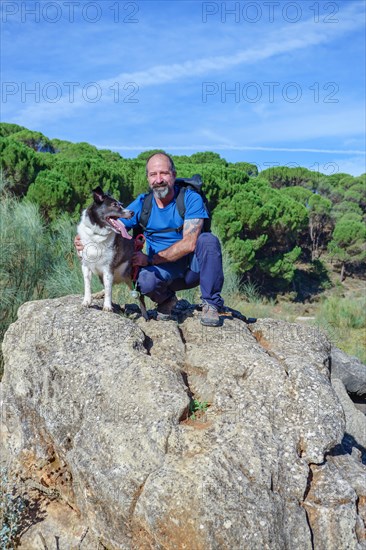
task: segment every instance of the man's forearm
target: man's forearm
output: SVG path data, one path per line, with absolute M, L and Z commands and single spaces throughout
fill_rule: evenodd
M 159 252 L 152 257 L 153 264 L 157 265 L 163 263 L 176 261 L 186 255 L 190 253 L 194 250 L 194 246 L 192 249 L 192 243 L 182 240 L 175 243 L 168 248 L 164 250 Z
M 175 243 L 168 248 L 155 254 L 152 259 L 154 264 L 158 264 L 177 261 L 184 256 L 194 251 L 196 246 L 197 240 L 203 226 L 203 219 L 189 219 L 184 222 L 183 231 L 183 239 Z

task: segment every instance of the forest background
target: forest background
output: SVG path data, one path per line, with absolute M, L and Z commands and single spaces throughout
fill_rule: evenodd
M 327 175 L 304 168 L 274 167 L 258 172 L 256 165 L 246 162 L 228 162 L 217 153 L 205 151 L 186 156 L 173 156 L 179 177 L 189 177 L 197 173 L 201 174 L 212 215 L 213 229 L 222 242 L 225 264 L 225 281 L 224 296 L 227 304 L 240 310 L 247 316 L 278 317 L 293 321 L 300 317 L 326 331 L 336 345 L 366 361 L 365 346 L 366 311 L 365 285 L 366 247 L 366 175 L 354 176 L 343 173 Z M 15 320 L 18 307 L 25 301 L 82 292 L 83 286 L 80 265 L 73 248 L 73 240 L 82 210 L 91 203 L 91 190 L 99 185 L 127 205 L 139 194 L 147 191 L 145 160 L 153 151 L 144 151 L 133 159 L 126 159 L 116 152 L 98 149 L 87 143 L 77 143 L 49 138 L 40 133 L 15 124 L 1 123 L 0 128 L 1 186 L 1 338 L 11 322 Z M 125 288 L 117 287 L 114 297 L 118 301 L 131 301 Z M 192 290 L 181 294 L 191 301 L 199 301 L 199 291 Z M 95 280 L 95 291 L 100 287 Z

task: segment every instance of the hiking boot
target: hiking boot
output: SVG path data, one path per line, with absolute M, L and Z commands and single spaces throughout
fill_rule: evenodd
M 173 296 L 160 304 L 158 304 L 157 309 L 157 314 L 156 319 L 160 321 L 164 321 L 172 319 L 171 318 L 171 314 L 177 303 L 177 299 L 175 295 L 173 295 Z
M 219 315 L 218 310 L 216 307 L 204 301 L 202 311 L 201 324 L 205 326 L 211 326 L 215 327 L 220 325 L 221 324 Z

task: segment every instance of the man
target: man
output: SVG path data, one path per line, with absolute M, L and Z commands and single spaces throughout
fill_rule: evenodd
M 223 307 L 223 300 L 220 294 L 223 286 L 223 274 L 221 248 L 217 237 L 207 232 L 202 232 L 204 219 L 208 217 L 202 198 L 197 192 L 187 189 L 185 193 L 185 216 L 183 221 L 176 207 L 176 198 L 180 189 L 175 185 L 176 171 L 173 160 L 165 153 L 156 153 L 147 160 L 146 171 L 149 186 L 153 193 L 152 210 L 144 233 L 147 247 L 147 255 L 140 251 L 134 253 L 133 264 L 140 267 L 137 283 L 139 291 L 157 303 L 157 320 L 170 320 L 171 313 L 177 302 L 175 291 L 196 287 L 200 284 L 203 306 L 201 324 L 208 326 L 220 326 L 219 312 Z M 123 223 L 128 229 L 138 225 L 144 197 L 143 193 L 126 208 L 135 212 L 131 220 L 123 219 Z M 183 225 L 183 231 L 174 231 Z

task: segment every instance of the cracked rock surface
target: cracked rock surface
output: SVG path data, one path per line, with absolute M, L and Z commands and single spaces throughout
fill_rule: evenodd
M 195 313 L 180 323 L 133 320 L 95 308 L 81 309 L 79 295 L 28 303 L 20 307 L 17 321 L 8 329 L 4 342 L 5 371 L 3 381 L 3 432 L 9 465 L 24 483 L 51 501 L 22 537 L 20 548 L 34 550 L 43 546 L 64 548 L 124 550 L 146 549 L 238 549 L 249 550 L 366 549 L 366 473 L 361 461 L 360 444 L 356 441 L 349 452 L 344 449 L 345 423 L 343 408 L 330 383 L 329 365 L 330 349 L 328 340 L 313 328 L 264 318 L 248 328 L 241 320 L 226 318 L 221 328 L 202 327 Z M 192 399 L 208 403 L 208 408 L 190 417 L 189 406 Z

